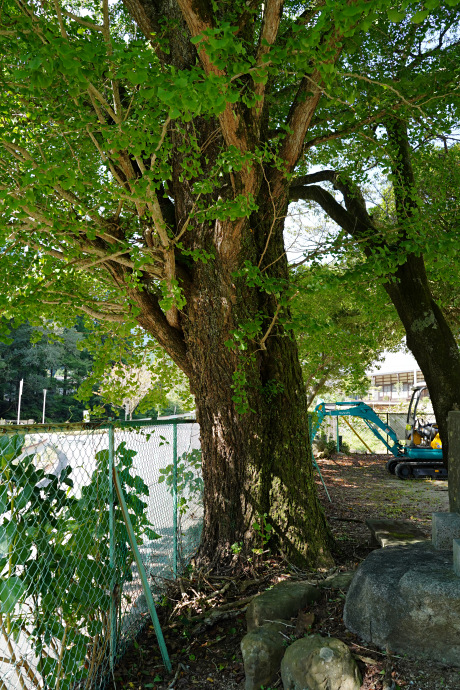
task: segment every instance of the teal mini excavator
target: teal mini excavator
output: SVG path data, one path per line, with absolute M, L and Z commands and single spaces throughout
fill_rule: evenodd
M 336 417 L 345 416 L 361 418 L 373 434 L 383 443 L 393 456 L 387 463 L 387 470 L 401 479 L 428 477 L 435 478 L 444 478 L 448 475 L 442 461 L 442 449 L 436 424 L 426 423 L 416 416 L 419 402 L 424 392 L 428 390 L 424 384 L 414 387 L 408 410 L 406 422 L 406 445 L 401 444 L 394 429 L 384 422 L 370 406 L 360 401 L 329 403 L 320 403 L 315 409 L 311 432 L 311 440 L 313 441 L 325 417 Z

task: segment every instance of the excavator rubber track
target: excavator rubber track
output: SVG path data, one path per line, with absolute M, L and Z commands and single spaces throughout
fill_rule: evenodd
M 403 461 L 396 464 L 394 474 L 400 479 L 404 479 L 430 477 L 436 479 L 447 478 L 447 470 L 442 462 L 411 462 Z

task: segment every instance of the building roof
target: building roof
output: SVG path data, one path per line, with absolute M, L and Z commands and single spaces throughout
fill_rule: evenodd
M 375 363 L 368 371 L 369 376 L 381 375 L 393 373 L 399 373 L 413 371 L 419 371 L 420 368 L 412 353 L 402 350 L 398 352 L 385 352 L 383 361 Z

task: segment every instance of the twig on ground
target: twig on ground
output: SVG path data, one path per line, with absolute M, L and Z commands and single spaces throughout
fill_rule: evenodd
M 202 632 L 208 628 L 212 627 L 216 624 L 229 619 L 235 618 L 242 613 L 242 609 L 236 609 L 238 610 L 224 611 L 214 611 L 208 616 L 200 623 L 192 629 L 193 634 L 198 634 Z
M 182 663 L 179 663 L 175 674 L 173 679 L 170 684 L 167 690 L 173 690 L 180 674 L 181 670 L 185 670 L 185 669 Z

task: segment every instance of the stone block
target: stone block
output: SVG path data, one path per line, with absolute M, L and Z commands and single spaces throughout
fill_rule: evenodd
M 452 550 L 453 546 L 453 539 L 460 539 L 460 514 L 451 512 L 447 513 L 432 513 L 432 543 L 435 548 L 439 550 Z
M 448 480 L 449 502 L 450 511 L 455 511 L 460 512 L 460 410 L 449 411 L 448 418 L 448 438 L 449 442 L 448 461 L 449 465 L 448 470 Z
M 460 667 L 460 578 L 454 574 L 452 566 L 452 552 L 434 549 L 430 542 L 374 550 L 359 567 L 347 595 L 344 611 L 344 621 L 347 628 L 363 639 L 384 649 L 388 648 L 394 652 L 449 665 Z
M 279 671 L 281 660 L 285 652 L 286 632 L 292 631 L 292 627 L 286 622 L 278 622 L 264 625 L 249 633 L 244 636 L 241 643 L 241 648 L 245 673 L 245 690 L 259 690 L 263 687 L 268 687 Z
M 270 589 L 253 598 L 246 611 L 247 629 L 249 633 L 267 622 L 272 622 L 278 620 L 287 620 L 297 615 L 300 610 L 304 608 L 309 604 L 315 602 L 320 596 L 320 591 L 310 583 L 301 581 L 296 582 L 290 581 L 285 581 L 275 585 Z
M 382 547 L 395 546 L 410 543 L 414 543 L 428 540 L 425 535 L 416 525 L 407 520 L 393 519 L 369 519 L 364 521 L 371 532 L 373 544 L 378 544 Z
M 327 690 L 359 690 L 362 683 L 361 675 L 348 647 L 340 640 L 331 637 L 325 638 L 317 634 L 296 640 L 287 650 L 281 663 L 281 673 L 284 690 Z
M 344 591 L 348 591 L 356 571 L 348 571 L 346 572 L 342 572 L 331 576 L 322 581 L 318 581 L 318 586 L 324 589 L 336 589 Z
M 460 577 L 460 539 L 454 539 L 453 542 L 453 566 L 455 574 Z

